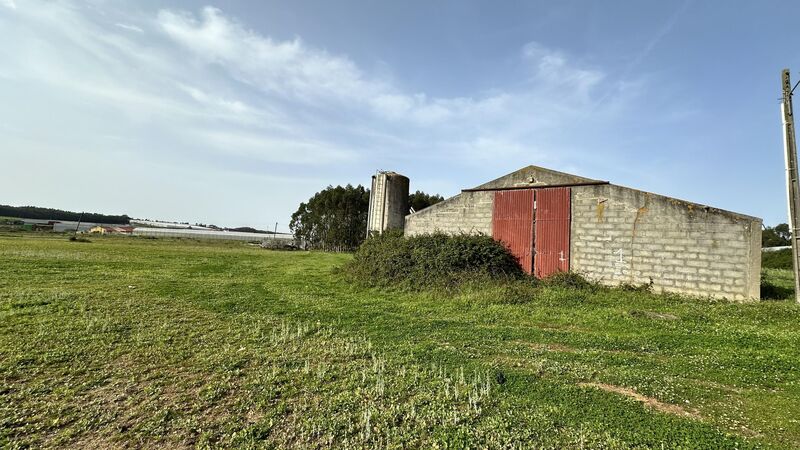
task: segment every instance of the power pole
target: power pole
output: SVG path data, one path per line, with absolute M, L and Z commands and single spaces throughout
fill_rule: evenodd
M 76 226 L 75 233 L 76 235 L 79 230 L 80 225 L 81 225 L 84 214 L 84 212 L 82 212 L 79 218 L 79 220 Z
M 789 209 L 789 224 L 791 235 L 796 300 L 800 303 L 800 255 L 800 250 L 798 246 L 800 219 L 800 182 L 798 175 L 797 155 L 792 103 L 792 95 L 794 88 L 791 83 L 789 69 L 784 69 L 782 73 L 782 81 L 783 95 L 781 108 L 783 119 L 784 140 L 787 186 Z

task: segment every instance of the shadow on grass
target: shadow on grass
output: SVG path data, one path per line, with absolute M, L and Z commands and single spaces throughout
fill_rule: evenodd
M 771 300 L 775 301 L 780 300 L 784 300 L 794 298 L 794 289 L 789 287 L 779 286 L 774 284 L 769 281 L 761 279 L 761 300 Z

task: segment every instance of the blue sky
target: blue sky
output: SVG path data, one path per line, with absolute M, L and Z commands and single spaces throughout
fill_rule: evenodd
M 43 206 L 233 226 L 250 225 L 287 230 L 289 216 L 301 202 L 329 184 L 367 184 L 376 169 L 394 170 L 411 177 L 411 189 L 450 195 L 531 163 L 761 217 L 769 224 L 787 221 L 779 105 L 781 68 L 790 67 L 800 81 L 800 47 L 795 36 L 798 2 L 660 1 L 466 2 L 278 1 L 64 1 L 0 0 L 0 153 L 3 170 L 0 203 Z

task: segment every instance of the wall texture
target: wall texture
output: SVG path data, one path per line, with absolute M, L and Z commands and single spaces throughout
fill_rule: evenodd
M 482 233 L 492 236 L 492 209 L 494 192 L 484 191 L 482 192 L 464 192 L 406 217 L 405 232 L 406 236 L 437 232 L 443 232 L 449 234 L 472 233 Z
M 571 270 L 606 284 L 635 283 L 652 283 L 655 290 L 728 298 L 738 300 L 760 298 L 761 219 L 751 217 L 614 185 L 575 187 L 572 191 Z

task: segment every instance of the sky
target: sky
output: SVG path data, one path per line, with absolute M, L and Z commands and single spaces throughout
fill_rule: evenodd
M 448 196 L 532 164 L 760 217 L 769 225 L 787 221 L 780 101 L 782 68 L 791 68 L 793 80 L 800 80 L 800 50 L 795 33 L 800 5 L 797 1 L 507 1 L 223 1 L 102 0 L 68 1 L 0 0 L 0 202 L 225 226 L 250 226 L 287 231 L 290 217 L 300 203 L 328 185 L 368 184 L 376 170 L 392 170 L 410 177 L 411 189 Z

